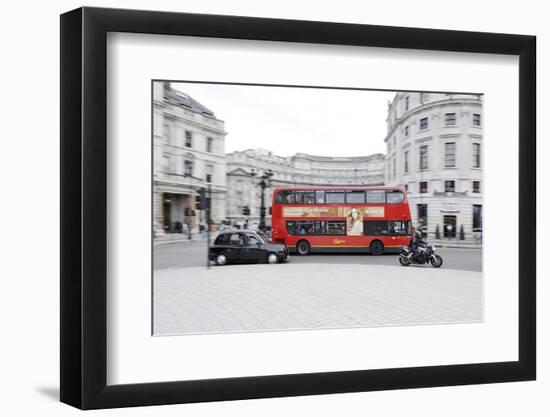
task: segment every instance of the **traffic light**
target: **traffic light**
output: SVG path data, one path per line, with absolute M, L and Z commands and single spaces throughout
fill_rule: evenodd
M 272 215 L 272 208 L 270 205 L 269 210 L 269 215 Z
M 205 187 L 201 187 L 199 190 L 199 205 L 198 209 L 203 210 L 209 209 L 208 208 L 208 200 L 206 196 L 206 189 Z
M 249 216 L 250 214 L 250 208 L 248 206 L 244 206 L 242 210 L 242 214 L 245 216 Z

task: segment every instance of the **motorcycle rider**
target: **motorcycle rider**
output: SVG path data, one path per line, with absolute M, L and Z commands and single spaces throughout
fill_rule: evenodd
M 413 255 L 414 258 L 418 258 L 418 257 L 420 253 L 420 247 L 425 247 L 428 243 L 422 239 L 422 234 L 419 230 L 415 230 L 413 234 L 413 236 L 409 243 L 409 246 L 412 251 Z

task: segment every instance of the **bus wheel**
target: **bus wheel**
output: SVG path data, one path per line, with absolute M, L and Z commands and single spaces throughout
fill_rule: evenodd
M 303 256 L 304 255 L 309 255 L 310 253 L 310 245 L 308 241 L 302 240 L 298 242 L 296 247 L 297 251 L 298 254 Z
M 382 242 L 378 240 L 374 240 L 370 245 L 370 253 L 373 255 L 381 255 L 384 251 L 384 246 Z

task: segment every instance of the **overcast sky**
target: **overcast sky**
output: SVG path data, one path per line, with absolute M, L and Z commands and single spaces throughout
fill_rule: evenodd
M 272 87 L 181 83 L 172 83 L 172 87 L 191 96 L 214 112 L 216 117 L 225 121 L 226 135 L 226 152 L 255 148 L 264 148 L 282 156 L 289 156 L 299 152 L 325 156 L 362 156 L 385 151 L 384 139 L 386 131 L 387 102 L 393 99 L 395 92 L 335 90 L 304 88 Z

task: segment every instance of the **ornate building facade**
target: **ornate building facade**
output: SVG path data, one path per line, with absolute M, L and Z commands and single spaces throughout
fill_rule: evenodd
M 199 189 L 211 187 L 211 218 L 216 225 L 223 222 L 236 226 L 255 226 L 260 222 L 261 188 L 258 184 L 261 174 L 268 172 L 273 174 L 265 191 L 266 223 L 270 225 L 270 211 L 273 187 L 377 185 L 403 185 L 408 189 L 413 224 L 431 238 L 480 242 L 482 230 L 483 187 L 482 174 L 482 95 L 399 92 L 388 106 L 386 145 L 387 153 L 353 157 L 325 157 L 299 153 L 285 158 L 262 148 L 225 153 L 225 124 L 211 110 L 188 95 L 173 88 L 169 83 L 158 82 L 154 85 L 153 212 L 155 237 L 186 231 L 197 232 L 200 224 L 206 225 L 206 214 L 198 204 Z M 243 215 L 244 206 L 250 209 L 250 215 Z
M 211 187 L 211 217 L 214 222 L 219 223 L 226 218 L 226 175 L 225 132 L 224 121 L 217 118 L 212 111 L 191 97 L 171 87 L 170 83 L 156 81 L 154 85 L 153 120 L 153 203 L 154 233 L 156 237 L 175 232 L 198 231 L 199 224 L 206 224 L 205 212 L 197 205 L 200 187 Z
M 227 187 L 230 192 L 227 196 L 227 220 L 233 225 L 243 226 L 247 223 L 252 226 L 259 223 L 261 194 L 261 189 L 258 185 L 258 176 L 270 170 L 273 174 L 270 180 L 270 185 L 265 191 L 265 205 L 268 209 L 266 215 L 266 223 L 270 225 L 269 207 L 271 206 L 273 188 L 280 187 L 323 186 L 380 185 L 384 183 L 384 154 L 374 154 L 369 156 L 347 157 L 325 157 L 299 153 L 288 157 L 278 156 L 265 149 L 248 149 L 227 154 Z M 243 210 L 245 206 L 250 208 L 250 216 L 243 216 Z
M 482 95 L 399 92 L 388 106 L 386 148 L 385 182 L 389 185 L 403 185 L 408 189 L 413 224 L 431 239 L 453 240 L 480 243 L 482 231 L 483 188 L 482 161 Z

